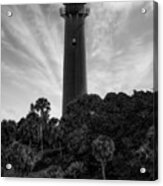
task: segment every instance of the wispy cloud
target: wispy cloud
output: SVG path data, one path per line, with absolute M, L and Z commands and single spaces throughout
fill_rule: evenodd
M 2 28 L 1 32 L 2 46 L 2 108 L 1 116 L 5 118 L 18 119 L 29 111 L 29 107 L 30 103 L 35 101 L 38 97 L 47 97 L 52 105 L 52 114 L 59 117 L 61 115 L 62 99 L 62 72 L 63 66 L 64 20 L 59 14 L 59 8 L 62 4 L 52 4 L 50 5 L 20 5 L 2 6 Z M 89 93 L 97 93 L 103 96 L 109 91 L 124 92 L 131 93 L 133 89 L 148 89 L 153 88 L 152 74 L 153 58 L 153 18 L 153 2 L 106 2 L 100 3 L 89 4 L 91 10 L 90 14 L 86 19 L 86 37 L 87 69 L 88 89 Z M 9 9 L 14 13 L 10 18 L 6 16 Z M 141 7 L 148 9 L 146 14 L 141 14 Z
M 54 109 L 53 110 L 54 114 L 58 116 L 61 111 L 61 101 L 62 77 L 63 55 L 63 38 L 61 34 L 63 33 L 63 19 L 59 18 L 55 20 L 56 24 L 55 23 L 52 27 L 50 19 L 55 19 L 56 18 L 50 15 L 53 12 L 49 11 L 45 16 L 44 11 L 43 13 L 44 5 L 21 5 L 17 6 L 2 6 L 2 76 L 2 91 L 5 91 L 5 94 L 2 94 L 2 110 L 8 110 L 7 107 L 11 107 L 19 113 L 19 118 L 23 114 L 29 110 L 26 105 L 29 107 L 30 103 L 38 98 L 43 96 L 48 98 L 51 102 Z M 13 11 L 13 17 L 10 18 L 6 16 L 8 10 Z M 21 113 L 19 107 L 26 108 L 26 110 L 22 109 Z M 47 6 L 44 8 L 48 8 L 52 6 Z M 18 102 L 15 102 L 10 100 L 14 100 Z M 54 5 L 56 11 L 58 11 Z M 9 118 L 11 115 L 9 112 Z M 60 26 L 62 29 L 59 29 Z M 3 89 L 7 89 L 6 91 Z
M 91 12 L 90 16 L 87 20 L 87 28 L 88 26 L 87 34 L 91 33 L 91 35 L 87 40 L 87 45 L 89 52 L 87 57 L 88 61 L 88 78 L 89 92 L 95 92 L 103 96 L 110 91 L 120 92 L 121 91 L 129 93 L 132 93 L 133 89 L 149 89 L 153 88 L 153 83 L 152 78 L 153 74 L 151 70 L 153 65 L 153 18 L 152 20 L 153 14 L 152 10 L 153 4 L 152 2 L 107 2 L 109 3 L 94 4 L 91 8 Z M 141 14 L 141 8 L 147 8 L 147 14 Z

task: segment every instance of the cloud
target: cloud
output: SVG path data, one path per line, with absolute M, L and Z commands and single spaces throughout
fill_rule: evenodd
M 137 2 L 130 2 L 126 3 L 122 2 L 106 2 L 100 4 L 102 6 L 97 6 L 98 4 L 94 4 L 91 8 L 91 14 L 90 19 L 87 20 L 87 24 L 88 28 L 87 33 L 92 33 L 91 36 L 93 38 L 87 38 L 87 42 L 89 45 L 87 56 L 88 64 L 88 83 L 89 87 L 88 89 L 90 93 L 95 92 L 103 96 L 109 91 L 113 91 L 117 92 L 121 91 L 129 93 L 132 93 L 133 89 L 150 89 L 153 82 L 152 77 L 153 75 L 150 70 L 152 66 L 153 52 L 153 30 L 152 13 L 148 10 L 149 6 L 152 6 L 151 3 Z M 141 8 L 143 7 L 147 8 L 148 16 L 141 14 Z M 88 40 L 93 40 L 92 43 Z
M 20 119 L 20 117 L 28 113 L 30 104 L 40 97 L 46 97 L 52 103 L 52 115 L 60 117 L 62 106 L 62 92 L 63 76 L 62 71 L 63 67 L 64 29 L 64 19 L 60 17 L 59 10 L 60 4 L 45 5 L 14 5 L 2 6 L 2 33 L 1 37 L 2 43 L 2 108 L 3 116 L 7 118 Z M 85 29 L 86 41 L 87 69 L 88 93 L 97 93 L 103 97 L 109 91 L 132 93 L 133 89 L 151 89 L 153 85 L 153 18 L 153 2 L 103 2 L 101 3 L 90 3 L 90 14 L 86 19 Z M 13 16 L 9 18 L 5 15 L 8 10 L 13 11 Z M 147 8 L 147 14 L 141 14 L 141 7 Z M 9 110 L 15 111 L 12 114 Z
M 19 113 L 19 117 L 23 114 L 20 110 L 20 106 L 24 108 L 28 107 L 24 105 L 28 105 L 39 97 L 46 97 L 53 102 L 54 102 L 53 107 L 56 103 L 57 110 L 56 108 L 54 112 L 58 116 L 61 111 L 60 101 L 62 84 L 63 44 L 60 30 L 57 28 L 59 24 L 55 24 L 52 28 L 46 21 L 41 6 L 37 5 L 21 5 L 17 6 L 2 6 L 2 75 L 2 90 L 7 89 L 5 95 L 3 94 L 2 108 L 6 109 L 6 105 L 10 106 L 9 105 Z M 6 12 L 9 10 L 13 11 L 13 17 L 9 18 L 6 16 Z M 19 105 L 16 103 L 11 103 L 11 100 L 15 100 L 19 102 L 18 98 L 23 104 Z M 10 116 L 9 112 L 4 112 L 9 114 L 9 118 Z M 60 18 L 55 22 L 60 21 Z M 17 115 L 14 116 L 18 119 Z M 28 110 L 26 108 L 26 113 Z M 15 91 L 14 86 L 16 89 Z

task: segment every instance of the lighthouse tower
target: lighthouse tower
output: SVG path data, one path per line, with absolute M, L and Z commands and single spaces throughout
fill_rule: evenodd
M 60 9 L 60 14 L 65 20 L 65 28 L 64 49 L 64 62 L 63 83 L 63 114 L 64 112 L 67 104 L 71 101 L 87 92 L 86 81 L 86 70 L 85 49 L 85 42 L 84 27 L 85 17 L 88 15 L 89 11 L 88 7 L 84 7 L 86 3 L 66 3 L 63 5 L 65 6 Z

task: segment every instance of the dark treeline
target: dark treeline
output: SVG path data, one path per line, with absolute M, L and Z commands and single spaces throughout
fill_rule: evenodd
M 1 141 L 2 145 L 1 152 L 1 169 L 2 176 L 13 177 L 35 177 L 58 178 L 101 179 L 116 179 L 147 180 L 155 180 L 157 177 L 157 93 L 138 91 L 134 91 L 133 95 L 129 96 L 124 93 L 114 94 L 116 93 L 108 93 L 103 100 L 97 95 L 84 95 L 72 102 L 68 105 L 65 112 L 60 120 L 54 117 L 50 117 L 50 104 L 47 99 L 43 98 L 38 99 L 34 104 L 31 104 L 29 113 L 18 122 L 10 120 L 3 120 L 1 123 Z M 13 164 L 10 170 L 5 169 L 8 163 Z M 145 174 L 140 173 L 140 168 L 146 168 Z

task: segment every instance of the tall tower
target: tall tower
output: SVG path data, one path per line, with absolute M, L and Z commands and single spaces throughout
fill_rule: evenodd
M 84 7 L 86 3 L 66 3 L 63 5 L 65 6 L 60 9 L 60 14 L 65 20 L 65 31 L 64 52 L 64 62 L 63 93 L 63 114 L 64 112 L 67 104 L 71 101 L 85 93 L 86 93 L 87 90 L 86 85 L 86 72 L 85 51 L 85 44 L 84 29 L 84 25 L 85 17 L 89 14 L 89 10 L 88 7 Z

